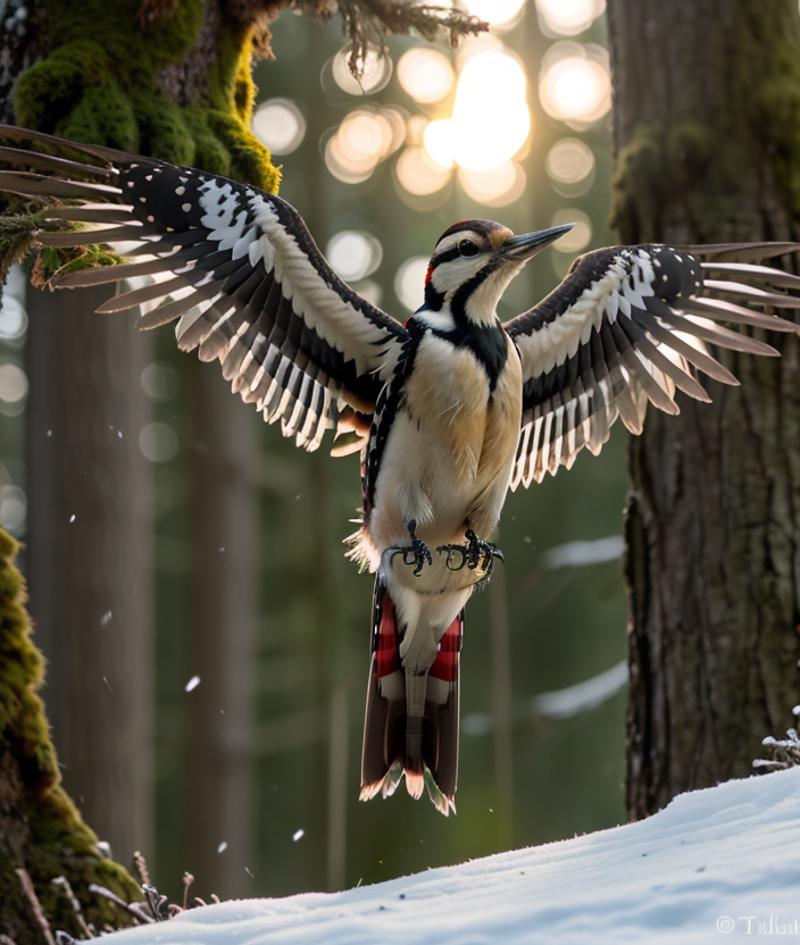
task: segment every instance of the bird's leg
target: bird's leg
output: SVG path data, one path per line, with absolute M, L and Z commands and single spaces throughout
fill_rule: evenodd
M 426 561 L 430 565 L 432 565 L 432 556 L 428 547 L 416 534 L 417 523 L 414 518 L 408 522 L 407 527 L 411 541 L 410 545 L 402 547 L 403 561 L 406 566 L 414 566 L 414 575 L 419 577 Z
M 484 541 L 477 536 L 473 529 L 468 528 L 465 533 L 466 542 L 465 553 L 466 563 L 469 568 L 474 570 L 480 563 L 483 570 L 487 570 L 495 557 L 504 560 L 503 553 L 492 543 Z

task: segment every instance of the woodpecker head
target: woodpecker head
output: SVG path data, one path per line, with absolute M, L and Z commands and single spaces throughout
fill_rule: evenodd
M 516 236 L 505 226 L 488 220 L 469 220 L 456 223 L 445 231 L 436 243 L 426 275 L 424 308 L 430 312 L 449 311 L 457 321 L 464 318 L 476 324 L 485 324 L 494 321 L 496 306 L 503 292 L 513 277 L 520 272 L 525 263 L 552 242 L 572 228 L 571 224 L 553 227 L 536 232 Z

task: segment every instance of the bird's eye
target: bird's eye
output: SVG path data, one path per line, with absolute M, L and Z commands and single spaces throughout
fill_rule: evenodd
M 458 250 L 461 256 L 469 257 L 477 255 L 479 251 L 479 247 L 472 241 L 468 239 L 463 239 L 458 244 Z

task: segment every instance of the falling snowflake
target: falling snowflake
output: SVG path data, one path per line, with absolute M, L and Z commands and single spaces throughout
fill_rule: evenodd
M 199 685 L 201 681 L 200 676 L 194 674 L 188 681 L 185 686 L 185 691 L 190 692 L 194 690 Z

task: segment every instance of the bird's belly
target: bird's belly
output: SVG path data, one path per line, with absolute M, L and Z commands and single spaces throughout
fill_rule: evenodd
M 419 537 L 431 546 L 464 540 L 465 526 L 473 527 L 483 538 L 494 529 L 506 494 L 519 434 L 521 407 L 521 382 L 518 359 L 511 345 L 510 369 L 504 370 L 491 396 L 487 374 L 471 353 L 450 347 L 452 355 L 446 367 L 430 358 L 431 364 L 418 364 L 388 438 L 377 481 L 369 531 L 377 550 L 408 541 L 408 521 L 416 519 Z

